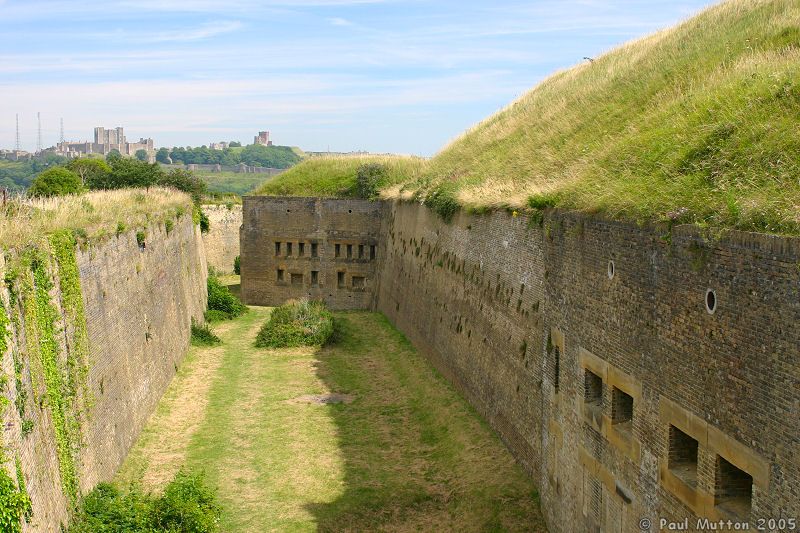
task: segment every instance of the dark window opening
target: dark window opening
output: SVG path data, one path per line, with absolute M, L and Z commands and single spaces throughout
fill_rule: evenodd
M 364 257 L 364 245 L 358 245 L 358 257 L 359 259 L 363 259 Z
M 311 243 L 311 257 L 318 257 L 318 243 Z
M 294 285 L 302 285 L 303 283 L 303 274 L 292 273 L 291 276 L 291 284 Z
M 291 242 L 287 242 L 286 245 L 286 256 L 289 257 L 292 255 L 292 248 L 293 244 Z
M 354 247 L 350 244 L 348 244 L 347 247 L 347 257 L 348 259 L 352 258 L 353 248 Z
M 715 482 L 715 505 L 741 518 L 747 518 L 750 514 L 752 503 L 752 488 L 753 480 L 751 475 L 732 464 L 720 456 L 717 456 Z
M 614 424 L 618 424 L 632 421 L 633 413 L 633 398 L 623 391 L 615 387 L 612 389 L 612 420 Z
M 365 286 L 365 277 L 359 276 L 353 276 L 352 279 L 352 287 L 357 289 L 366 287 Z
M 335 244 L 335 257 L 338 258 L 341 256 L 341 245 L 339 244 Z
M 557 345 L 554 350 L 554 373 L 553 378 L 555 393 L 559 393 L 560 381 L 560 350 Z
M 317 271 L 311 271 L 311 285 L 316 287 L 318 284 L 319 272 Z
M 370 259 L 373 260 L 376 258 L 376 247 L 375 245 L 371 245 L 370 248 Z
M 584 389 L 584 402 L 589 405 L 597 407 L 602 407 L 602 381 L 601 377 L 587 369 L 585 370 Z
M 340 289 L 345 287 L 345 273 L 343 272 L 338 272 L 337 275 L 337 285 Z
M 301 257 L 303 257 L 305 253 L 305 243 L 301 242 L 298 245 L 298 255 Z
M 277 272 L 277 281 L 284 281 L 284 270 L 280 269 L 278 269 Z
M 697 481 L 698 449 L 698 441 L 674 426 L 670 425 L 669 432 L 668 468 L 678 477 L 692 487 L 696 487 Z
M 279 256 L 281 252 L 281 243 L 279 242 L 275 242 L 275 256 Z

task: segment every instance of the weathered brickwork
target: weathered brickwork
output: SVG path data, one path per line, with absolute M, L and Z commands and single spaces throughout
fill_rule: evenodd
M 800 240 L 736 232 L 711 242 L 690 227 L 646 228 L 568 213 L 550 212 L 541 223 L 503 213 L 473 216 L 460 214 L 448 225 L 421 205 L 402 203 L 387 205 L 379 239 L 376 306 L 446 375 L 484 416 L 538 483 L 551 531 L 639 531 L 640 518 L 672 520 L 711 518 L 739 517 L 756 525 L 759 518 L 800 517 L 800 334 Z M 251 236 L 260 233 L 267 249 L 275 235 L 310 236 L 322 226 L 330 234 L 342 220 L 327 219 L 315 200 L 262 199 L 259 205 L 269 216 L 245 210 L 244 223 Z M 288 204 L 308 210 L 306 217 L 288 222 L 277 215 Z M 276 303 L 289 292 L 271 292 L 267 275 L 252 285 Z M 255 254 L 242 279 L 262 271 Z M 339 210 L 326 200 L 329 212 L 340 213 L 350 202 L 341 200 Z
M 361 309 L 374 307 L 381 237 L 381 226 L 385 218 L 386 207 L 384 203 L 361 200 L 337 200 L 329 199 L 250 197 L 244 199 L 244 221 L 241 232 L 242 297 L 245 303 L 257 305 L 279 305 L 289 299 L 305 297 L 324 300 L 332 309 Z
M 242 220 L 242 206 L 237 204 L 229 205 L 203 205 L 202 209 L 209 219 L 210 225 L 210 231 L 203 234 L 202 238 L 206 253 L 206 259 L 209 266 L 214 268 L 217 272 L 227 274 L 233 273 L 234 260 L 240 253 L 239 237 Z
M 81 431 L 81 447 L 77 455 L 76 466 L 79 491 L 84 494 L 98 483 L 112 478 L 176 371 L 189 346 L 191 318 L 202 320 L 206 299 L 206 263 L 199 230 L 189 217 L 183 216 L 168 233 L 163 225 L 148 228 L 143 246 L 138 245 L 135 232 L 129 232 L 77 253 L 87 326 L 89 353 L 87 385 L 90 406 Z M 54 532 L 68 520 L 70 503 L 63 490 L 50 411 L 46 403 L 37 405 L 43 395 L 40 362 L 25 359 L 22 373 L 24 388 L 28 396 L 26 417 L 34 422 L 32 432 L 24 438 L 20 431 L 22 421 L 14 408 L 4 413 L 7 430 L 4 434 L 6 449 L 11 457 L 19 456 L 27 489 L 32 501 L 33 513 L 31 520 L 24 524 L 24 532 Z M 61 297 L 56 286 L 52 292 L 52 301 L 61 315 L 58 320 L 59 331 L 68 328 L 59 305 Z M 60 357 L 65 359 L 69 346 L 69 335 L 59 335 Z M 14 375 L 10 351 L 3 356 L 3 367 L 7 375 Z M 12 338 L 10 348 L 24 355 L 24 339 Z M 6 468 L 14 473 L 13 463 Z

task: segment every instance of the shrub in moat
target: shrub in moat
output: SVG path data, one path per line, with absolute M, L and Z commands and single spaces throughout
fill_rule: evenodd
M 226 313 L 222 311 L 210 309 L 205 312 L 204 317 L 206 322 L 208 323 L 221 322 L 219 321 L 229 320 L 232 318 Z
M 191 326 L 191 344 L 195 346 L 213 346 L 221 343 L 221 339 L 211 330 L 208 324 L 196 324 L 193 319 Z
M 73 533 L 110 533 L 114 532 L 145 533 L 160 531 L 175 533 L 212 533 L 218 531 L 221 512 L 221 508 L 217 502 L 215 492 L 204 484 L 202 475 L 179 471 L 165 489 L 162 495 L 147 494 L 134 485 L 130 491 L 123 493 L 110 483 L 101 483 L 82 500 L 69 531 Z
M 332 315 L 323 302 L 303 300 L 292 300 L 274 309 L 271 314 L 258 333 L 255 343 L 256 347 L 287 347 L 323 345 L 329 340 L 334 330 Z
M 247 308 L 226 286 L 222 285 L 218 278 L 209 274 L 208 281 L 208 309 L 219 311 L 226 314 L 228 319 L 237 317 L 247 312 Z

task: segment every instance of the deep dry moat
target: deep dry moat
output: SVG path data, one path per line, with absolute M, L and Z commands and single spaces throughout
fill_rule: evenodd
M 251 345 L 270 309 L 254 306 L 246 316 L 215 328 L 225 344 L 212 348 L 193 347 L 116 478 L 123 483 L 140 479 L 149 490 L 163 487 L 180 467 L 205 470 L 209 482 L 217 487 L 225 511 L 221 531 L 427 531 L 544 531 L 534 484 L 484 422 L 380 314 L 365 312 L 338 313 L 342 328 L 335 343 L 323 349 L 258 350 Z

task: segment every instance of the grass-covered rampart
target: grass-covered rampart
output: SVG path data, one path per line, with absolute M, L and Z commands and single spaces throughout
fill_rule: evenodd
M 533 209 L 561 207 L 637 222 L 663 221 L 782 234 L 800 234 L 800 78 L 800 4 L 793 0 L 726 0 L 682 24 L 628 44 L 548 78 L 506 108 L 477 125 L 442 150 L 435 158 L 412 169 L 403 169 L 383 186 L 383 196 L 422 200 L 445 216 L 459 207 Z M 325 159 L 303 162 L 258 191 L 262 194 L 309 195 L 339 195 L 355 177 L 353 166 Z

